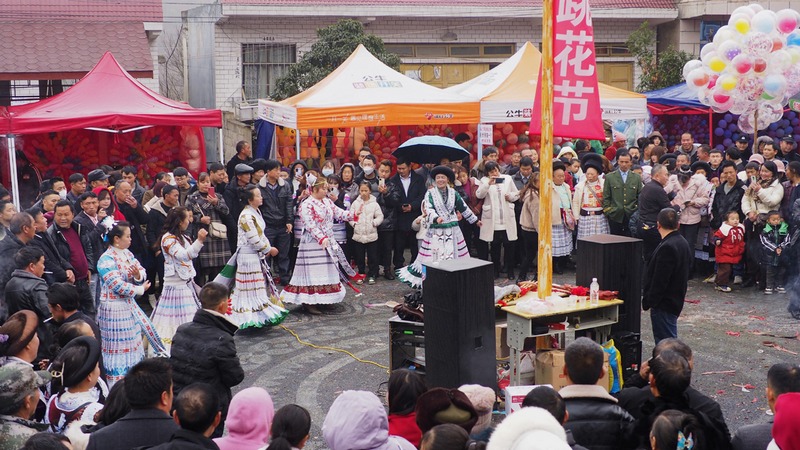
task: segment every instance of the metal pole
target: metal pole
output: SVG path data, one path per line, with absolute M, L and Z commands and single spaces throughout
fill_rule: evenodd
M 219 128 L 218 139 L 219 139 L 218 146 L 218 150 L 219 162 L 224 165 L 225 164 L 224 155 L 224 145 L 223 128 Z
M 542 32 L 542 78 L 540 87 L 541 91 L 541 115 L 540 166 L 540 194 L 539 217 L 538 278 L 538 298 L 543 299 L 550 296 L 552 284 L 552 224 L 551 220 L 553 185 L 552 181 L 553 147 L 553 129 L 552 125 L 553 105 L 553 20 L 553 6 L 551 1 L 543 1 Z
M 301 140 L 300 131 L 301 130 L 297 129 L 295 134 L 295 138 L 296 142 L 295 141 L 296 153 L 296 160 L 300 160 L 301 158 L 301 146 L 300 142 Z
M 17 169 L 15 136 L 10 134 L 6 136 L 7 140 L 9 156 L 10 172 L 12 191 L 12 200 L 18 211 L 22 211 L 19 195 L 19 183 Z

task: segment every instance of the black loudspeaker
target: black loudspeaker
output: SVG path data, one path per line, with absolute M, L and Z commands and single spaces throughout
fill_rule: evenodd
M 495 351 L 495 329 L 493 293 L 494 281 L 494 269 L 492 263 L 473 258 L 440 261 L 426 266 L 426 277 L 423 283 L 426 382 L 431 387 L 456 388 L 464 384 L 478 384 L 489 387 L 496 387 Z
M 597 278 L 601 290 L 614 290 L 619 291 L 619 298 L 625 302 L 620 307 L 619 322 L 612 327 L 612 333 L 625 331 L 635 333 L 641 333 L 641 298 L 643 265 L 642 252 L 642 241 L 638 239 L 607 234 L 599 234 L 578 240 L 577 249 L 576 272 L 576 285 L 589 287 L 593 278 Z

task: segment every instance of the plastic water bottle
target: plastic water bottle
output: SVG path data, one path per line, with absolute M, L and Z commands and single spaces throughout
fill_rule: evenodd
M 599 289 L 600 291 L 599 284 L 597 278 L 593 278 L 590 287 L 590 294 L 589 298 L 590 302 L 590 306 L 598 306 L 599 302 Z

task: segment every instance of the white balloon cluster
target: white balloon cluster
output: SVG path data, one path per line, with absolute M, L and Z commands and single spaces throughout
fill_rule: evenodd
M 728 112 L 739 115 L 738 126 L 743 133 L 752 134 L 767 127 L 781 118 L 789 98 L 800 92 L 800 32 L 797 28 L 800 21 L 800 13 L 790 9 L 773 12 L 757 4 L 752 4 L 734 9 L 727 25 L 719 28 L 711 42 L 703 46 L 699 60 L 688 61 L 683 69 L 683 75 L 689 87 L 696 90 L 700 101 L 719 113 Z M 755 124 L 756 111 L 758 119 Z

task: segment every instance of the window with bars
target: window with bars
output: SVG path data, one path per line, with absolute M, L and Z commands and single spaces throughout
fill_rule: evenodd
M 296 62 L 296 46 L 292 44 L 242 44 L 242 81 L 245 100 L 249 102 L 254 102 L 260 98 L 268 98 L 275 88 L 276 81 L 285 74 L 290 66 Z

